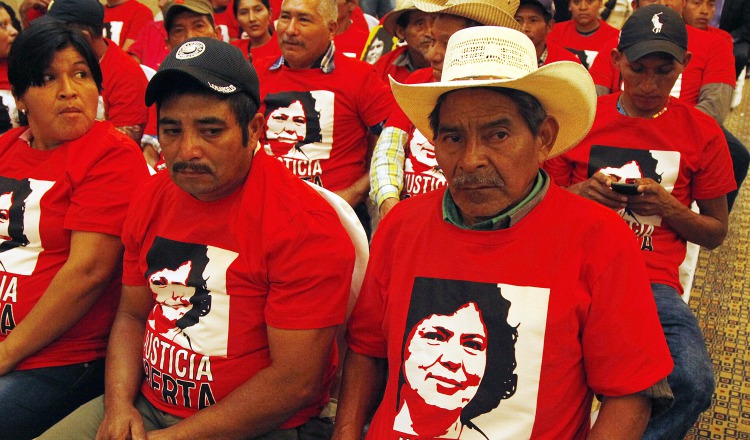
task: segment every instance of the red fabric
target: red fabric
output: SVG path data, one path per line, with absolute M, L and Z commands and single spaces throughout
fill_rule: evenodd
M 128 0 L 125 2 L 113 7 L 105 6 L 105 13 L 104 20 L 106 37 L 110 39 L 121 46 L 129 39 L 135 40 L 144 26 L 153 21 L 154 17 L 151 9 L 136 0 Z
M 369 146 L 369 128 L 386 120 L 395 105 L 390 89 L 375 75 L 371 65 L 359 60 L 349 58 L 337 51 L 334 56 L 335 70 L 327 74 L 318 68 L 294 70 L 284 66 L 272 71 L 268 66 L 259 66 L 260 90 L 265 109 L 268 96 L 284 92 L 312 92 L 319 117 L 307 114 L 307 119 L 314 118 L 320 121 L 322 140 L 304 145 L 298 150 L 291 144 L 268 139 L 268 132 L 263 141 L 267 151 L 276 155 L 295 174 L 333 191 L 347 188 L 366 173 L 369 165 L 365 160 Z
M 688 50 L 693 54 L 691 59 L 672 90 L 671 95 L 679 98 L 683 101 L 694 106 L 699 103 L 700 89 L 704 85 L 712 83 L 723 83 L 734 87 L 736 82 L 732 46 L 723 39 L 714 34 L 700 30 L 692 26 L 686 26 L 688 34 Z M 614 92 L 621 89 L 621 81 L 619 72 L 612 63 L 609 51 L 605 54 L 601 54 L 603 58 L 595 62 L 591 72 L 595 84 L 607 87 Z M 616 41 L 610 41 L 609 45 L 616 45 Z
M 398 83 L 404 83 L 411 74 L 410 70 L 405 66 L 396 66 L 392 63 L 407 50 L 408 46 L 401 46 L 381 56 L 374 65 L 374 68 L 377 74 L 386 84 L 390 85 L 389 76 L 392 76 Z
M 281 51 L 275 34 L 267 43 L 262 46 L 258 47 L 252 49 L 252 57 L 253 61 L 263 58 L 270 57 L 277 59 L 281 56 Z M 250 51 L 249 47 L 250 41 L 249 39 L 239 39 L 231 42 L 231 44 L 240 49 L 245 56 L 249 59 L 248 54 Z
M 334 210 L 306 184 L 291 175 L 276 161 L 259 151 L 255 156 L 245 186 L 225 198 L 212 202 L 201 202 L 177 187 L 166 173 L 159 173 L 150 180 L 129 212 L 123 235 L 125 250 L 123 282 L 128 285 L 148 285 L 156 300 L 147 322 L 144 338 L 144 366 L 146 374 L 140 390 L 158 409 L 180 417 L 187 417 L 209 404 L 217 402 L 270 364 L 266 325 L 289 330 L 325 328 L 343 323 L 346 311 L 354 259 L 353 247 Z M 281 427 L 291 428 L 318 414 L 328 398 L 328 386 L 337 366 L 335 349 L 331 354 L 321 392 L 313 404 L 301 409 Z M 188 309 L 177 305 L 192 300 L 196 309 L 200 305 L 197 292 L 202 283 L 210 299 L 210 309 L 197 317 L 197 323 L 187 326 L 180 332 L 170 312 L 184 312 Z M 189 278 L 187 270 L 198 278 Z
M 621 162 L 632 161 L 645 177 L 649 177 L 646 164 L 635 156 L 634 150 L 647 150 L 658 162 L 656 173 L 660 175 L 662 185 L 686 207 L 694 201 L 719 197 L 736 188 L 727 143 L 721 130 L 713 119 L 678 99 L 672 98 L 665 113 L 654 119 L 635 118 L 624 116 L 617 111 L 616 104 L 620 93 L 599 97 L 595 122 L 587 137 L 574 149 L 545 163 L 545 168 L 560 186 L 567 186 L 587 179 L 596 172 L 606 167 L 626 169 L 620 163 L 613 165 L 613 149 L 623 149 Z M 679 281 L 678 267 L 684 259 L 686 244 L 660 217 L 632 216 L 621 210 L 621 215 L 636 235 L 648 268 L 651 282 L 670 285 L 681 292 L 682 287 Z M 639 175 L 624 175 L 624 170 L 620 177 L 642 177 Z
M 334 37 L 334 42 L 337 52 L 344 54 L 349 57 L 360 59 L 368 40 L 370 31 L 362 11 L 359 7 L 355 7 L 351 15 L 351 23 L 345 32 Z
M 644 264 L 627 228 L 612 212 L 552 185 L 539 205 L 512 227 L 496 231 L 466 231 L 445 222 L 441 211 L 445 188 L 398 204 L 381 223 L 373 239 L 370 260 L 361 293 L 349 320 L 347 341 L 351 350 L 364 355 L 388 359 L 389 374 L 384 397 L 370 425 L 367 439 L 378 440 L 414 439 L 418 436 L 396 432 L 404 424 L 394 418 L 399 411 L 399 383 L 409 329 L 406 324 L 411 308 L 436 310 L 446 297 L 439 291 L 420 292 L 415 286 L 420 279 L 469 281 L 489 284 L 491 296 L 499 293 L 511 303 L 507 323 L 518 331 L 514 350 L 518 383 L 514 394 L 471 422 L 489 438 L 582 439 L 588 434 L 592 391 L 608 396 L 627 395 L 650 387 L 669 373 L 673 365 L 657 315 Z M 481 317 L 489 342 L 501 329 Z M 462 292 L 451 292 L 459 298 L 478 296 L 469 286 Z M 470 405 L 481 401 L 482 382 Z M 484 380 L 493 367 L 488 353 Z M 423 416 L 410 406 L 412 421 Z M 403 384 L 401 396 L 402 400 L 410 386 Z M 464 425 L 464 434 L 473 432 Z M 564 225 L 565 233 L 555 226 Z M 511 353 L 498 354 L 503 359 Z
M 555 24 L 552 30 L 547 37 L 547 42 L 556 43 L 564 47 L 577 55 L 585 67 L 590 68 L 590 67 L 600 52 L 601 46 L 613 38 L 619 37 L 619 30 L 611 26 L 600 19 L 600 26 L 595 32 L 587 36 L 581 35 L 576 29 L 576 24 L 574 20 L 570 20 Z
M 128 50 L 128 53 L 137 57 L 142 64 L 157 70 L 162 62 L 170 52 L 166 42 L 167 36 L 163 21 L 159 21 L 151 21 L 142 28 L 135 41 Z
M 220 12 L 214 11 L 214 21 L 216 28 L 220 29 L 222 37 L 225 42 L 229 42 L 240 37 L 242 31 L 237 23 L 233 8 L 233 1 L 229 1 L 228 5 L 224 11 Z
M 715 35 L 724 40 L 724 42 L 728 44 L 732 47 L 734 43 L 731 34 L 724 30 L 713 26 L 708 26 L 706 31 L 710 33 Z
M 8 69 L 7 58 L 3 59 L 0 59 L 0 90 L 11 90 L 11 86 L 8 77 Z
M 102 90 L 101 94 L 104 101 L 107 120 L 111 121 L 116 127 L 138 125 L 146 125 L 148 118 L 148 111 L 144 101 L 145 93 L 148 82 L 139 64 L 118 46 L 107 39 L 108 49 L 100 61 L 103 78 Z
M 581 61 L 578 56 L 556 43 L 547 41 L 546 44 L 548 53 L 544 65 L 549 64 L 553 62 L 564 61 L 572 61 L 581 64 Z
M 10 323 L 19 324 L 38 301 L 62 266 L 66 263 L 70 250 L 71 231 L 85 231 L 120 236 L 129 200 L 149 174 L 141 152 L 132 140 L 114 129 L 109 122 L 96 122 L 88 134 L 48 151 L 33 150 L 27 142 L 18 138 L 28 127 L 15 128 L 0 137 L 0 194 L 10 194 L 15 202 L 24 195 L 25 204 L 10 209 L 10 223 L 17 221 L 29 243 L 15 248 L 5 247 L 12 242 L 5 237 L 1 248 L 0 295 L 0 342 L 11 332 Z M 119 299 L 119 269 L 112 281 L 92 308 L 79 322 L 55 341 L 24 360 L 15 368 L 21 370 L 73 364 L 104 358 L 109 331 Z M 31 184 L 31 193 L 25 196 L 18 184 Z

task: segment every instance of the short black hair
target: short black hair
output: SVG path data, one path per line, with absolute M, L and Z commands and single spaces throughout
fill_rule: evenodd
M 34 25 L 20 33 L 12 44 L 8 61 L 8 77 L 14 96 L 21 99 L 30 86 L 43 86 L 43 76 L 51 64 L 56 53 L 70 46 L 84 58 L 99 91 L 102 91 L 102 74 L 98 60 L 91 47 L 82 33 L 78 30 L 69 28 L 64 24 L 57 22 L 49 22 Z
M 172 98 L 183 95 L 188 95 L 209 96 L 223 101 L 227 101 L 232 112 L 241 129 L 243 147 L 246 147 L 249 140 L 249 124 L 257 112 L 258 107 L 251 97 L 244 93 L 235 93 L 227 95 L 217 93 L 209 89 L 190 76 L 180 72 L 174 72 L 175 80 L 171 82 L 171 86 L 156 97 L 157 115 L 157 129 L 160 115 L 161 106 L 163 102 Z
M 514 89 L 505 88 L 483 87 L 479 87 L 474 90 L 489 90 L 507 97 L 514 102 L 518 111 L 533 135 L 537 136 L 542 123 L 547 117 L 547 113 L 539 101 L 533 96 L 525 92 Z M 430 127 L 433 132 L 433 142 L 439 127 L 439 117 L 440 109 L 448 95 L 458 90 L 453 90 L 442 95 L 437 99 L 435 107 L 429 115 Z
M 235 18 L 237 18 L 239 6 L 241 0 L 233 0 L 233 10 Z M 261 2 L 264 6 L 269 12 L 270 14 L 271 8 L 269 1 L 270 0 L 260 0 Z
M 10 18 L 12 26 L 20 33 L 22 31 L 22 27 L 13 8 L 9 5 L 1 1 L 0 0 L 0 5 L 8 14 Z

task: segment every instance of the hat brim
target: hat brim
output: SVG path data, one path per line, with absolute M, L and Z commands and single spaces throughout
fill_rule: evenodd
M 426 1 L 415 0 L 416 7 L 424 12 L 448 14 L 468 18 L 478 22 L 485 26 L 499 26 L 513 29 L 523 32 L 520 24 L 515 20 L 514 16 L 505 11 L 500 9 L 496 4 L 491 4 L 480 2 L 465 2 L 457 4 L 447 5 L 442 5 Z M 517 9 L 519 0 L 514 0 L 516 5 L 514 11 Z
M 216 75 L 211 74 L 207 70 L 191 66 L 181 66 L 157 71 L 148 84 L 145 96 L 145 102 L 148 107 L 156 102 L 157 98 L 169 88 L 168 84 L 176 84 L 175 76 L 188 76 L 196 81 L 208 89 L 223 95 L 228 95 L 238 92 L 235 85 Z
M 412 11 L 419 10 L 414 7 L 414 8 L 399 10 L 393 10 L 387 13 L 383 18 L 382 23 L 382 27 L 392 35 L 396 36 L 396 23 L 399 18 L 405 13 Z
M 683 48 L 671 41 L 663 40 L 649 40 L 636 43 L 622 50 L 628 60 L 632 62 L 652 53 L 666 53 L 673 56 L 678 61 L 682 63 L 684 59 L 687 48 Z
M 525 92 L 533 96 L 541 103 L 547 114 L 557 120 L 559 127 L 558 135 L 548 157 L 557 156 L 573 148 L 587 134 L 593 123 L 596 110 L 596 93 L 594 84 L 587 70 L 577 62 L 561 61 L 544 66 L 521 78 L 515 79 L 469 80 L 416 84 L 402 84 L 390 78 L 391 85 L 396 101 L 418 130 L 431 142 L 434 137 L 429 121 L 429 115 L 433 110 L 439 97 L 444 94 L 451 91 L 475 88 L 507 88 Z

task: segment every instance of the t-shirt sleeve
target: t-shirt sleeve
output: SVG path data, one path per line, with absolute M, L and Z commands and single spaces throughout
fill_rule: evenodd
M 297 214 L 287 226 L 280 228 L 269 241 L 271 247 L 267 252 L 268 281 L 270 286 L 265 311 L 265 322 L 272 327 L 297 330 L 302 329 L 322 328 L 343 324 L 346 314 L 355 259 L 353 245 L 335 213 L 324 211 L 311 211 Z
M 71 205 L 66 215 L 64 225 L 65 229 L 103 233 L 120 237 L 130 199 L 134 193 L 148 177 L 148 171 L 142 155 L 135 144 L 128 139 L 108 137 L 102 141 L 112 143 L 104 148 L 92 148 L 93 151 L 101 151 L 101 155 L 97 160 L 89 162 L 77 157 L 69 157 L 73 167 L 79 164 L 83 169 L 71 171 L 68 176 L 72 181 Z
M 396 104 L 390 89 L 376 74 L 373 70 L 368 70 L 363 80 L 360 90 L 366 91 L 359 94 L 359 111 L 362 119 L 367 127 L 371 127 L 384 121 L 388 118 Z
M 549 174 L 552 179 L 558 186 L 567 187 L 572 184 L 573 172 L 570 162 L 565 157 L 565 155 L 561 155 L 545 161 L 542 168 Z
M 707 34 L 711 36 L 713 41 L 711 45 L 711 49 L 707 51 L 707 58 L 703 78 L 701 85 L 713 83 L 723 83 L 735 87 L 736 82 L 733 47 L 717 35 Z
M 139 226 L 142 219 L 142 204 L 152 203 L 148 197 L 144 200 L 143 194 L 136 194 L 130 204 L 123 227 L 122 236 L 122 241 L 124 248 L 122 279 L 123 284 L 131 286 L 139 286 L 146 285 L 146 279 L 139 266 L 140 252 L 142 246 L 143 232 Z
M 132 18 L 129 27 L 128 34 L 123 36 L 121 39 L 121 44 L 124 44 L 127 39 L 136 40 L 140 34 L 142 29 L 150 22 L 153 21 L 153 15 L 150 10 L 151 9 L 145 8 L 138 8 Z
M 122 59 L 122 64 L 116 67 L 120 70 L 116 75 L 115 81 L 107 84 L 108 90 L 102 91 L 107 108 L 107 118 L 116 127 L 139 125 L 146 125 L 148 118 L 148 111 L 144 99 L 146 89 L 148 82 L 142 70 L 133 59 L 128 56 L 127 59 Z M 125 62 L 131 62 L 132 65 L 126 65 Z
M 627 227 L 614 224 L 605 231 L 610 243 L 621 243 L 620 249 L 611 249 L 612 253 L 592 264 L 583 275 L 590 281 L 591 303 L 582 338 L 585 366 L 588 383 L 595 393 L 607 396 L 621 396 L 636 393 L 652 386 L 671 372 L 673 364 L 663 331 L 659 321 L 643 258 Z
M 701 200 L 705 200 L 719 197 L 737 188 L 734 178 L 731 158 L 726 140 L 718 126 L 711 119 L 712 131 L 713 135 L 708 143 L 705 145 L 698 170 L 693 175 L 691 181 L 691 192 L 694 199 Z
M 617 39 L 606 42 L 603 46 L 599 53 L 590 67 L 589 72 L 596 86 L 607 87 L 613 93 L 619 91 L 619 72 L 614 65 L 611 56 L 611 50 L 617 47 Z

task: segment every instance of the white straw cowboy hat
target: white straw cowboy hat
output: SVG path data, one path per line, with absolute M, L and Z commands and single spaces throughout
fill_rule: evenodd
M 520 0 L 413 0 L 416 7 L 424 12 L 449 14 L 468 18 L 478 22 L 485 26 L 499 26 L 511 28 L 521 31 L 521 27 L 515 19 L 514 16 L 519 6 Z
M 417 9 L 413 0 L 397 0 L 396 3 L 395 8 L 386 14 L 385 15 L 382 20 L 382 24 L 383 28 L 391 34 L 395 35 L 396 22 L 399 18 L 399 17 L 408 12 Z
M 460 30 L 451 36 L 446 49 L 441 82 L 402 85 L 391 78 L 392 89 L 397 102 L 419 131 L 432 141 L 433 135 L 428 116 L 433 110 L 439 97 L 447 92 L 470 88 L 507 88 L 525 92 L 535 97 L 541 104 L 549 116 L 555 117 L 559 125 L 559 132 L 548 157 L 561 154 L 573 147 L 587 134 L 593 123 L 596 107 L 596 95 L 594 83 L 586 69 L 578 63 L 566 61 L 557 62 L 538 68 L 535 47 L 525 34 L 508 28 L 483 26 Z

